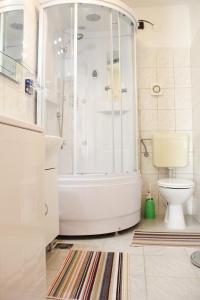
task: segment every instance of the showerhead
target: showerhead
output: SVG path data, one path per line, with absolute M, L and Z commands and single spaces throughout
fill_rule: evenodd
M 92 22 L 96 22 L 100 20 L 101 18 L 101 16 L 97 14 L 93 13 L 92 14 L 88 14 L 86 17 L 87 20 Z
M 84 35 L 85 34 L 79 33 L 77 35 L 77 40 L 79 40 L 83 39 Z
M 13 23 L 9 26 L 13 29 L 18 30 L 23 30 L 23 24 L 19 23 Z

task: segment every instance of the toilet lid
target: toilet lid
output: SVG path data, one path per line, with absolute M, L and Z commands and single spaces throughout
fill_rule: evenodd
M 162 179 L 158 181 L 158 185 L 162 187 L 175 188 L 189 188 L 193 187 L 194 184 L 193 181 L 185 179 L 175 178 L 164 178 L 166 179 Z

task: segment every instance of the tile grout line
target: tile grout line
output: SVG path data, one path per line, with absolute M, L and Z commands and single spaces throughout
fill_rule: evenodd
M 146 266 L 146 262 L 144 250 L 144 247 L 142 247 L 143 256 L 144 264 L 144 271 L 145 285 L 145 290 L 146 296 L 145 294 L 145 299 L 148 300 L 148 294 L 147 285 L 147 281 Z

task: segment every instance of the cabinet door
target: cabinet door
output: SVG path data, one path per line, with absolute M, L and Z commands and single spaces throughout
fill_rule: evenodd
M 44 157 L 44 139 L 42 133 L 37 132 L 3 124 L 0 124 L 0 237 L 0 299 L 5 300 L 11 300 L 15 299 L 26 300 L 44 300 L 46 292 L 45 281 L 45 249 L 43 225 L 44 211 L 43 195 Z
M 52 242 L 52 241 L 59 233 L 59 217 L 58 200 L 58 196 L 57 177 L 57 173 L 56 169 L 52 169 L 48 170 L 45 170 L 45 184 L 44 189 L 45 197 L 44 195 L 45 207 L 45 221 L 46 241 L 46 245 L 47 245 Z

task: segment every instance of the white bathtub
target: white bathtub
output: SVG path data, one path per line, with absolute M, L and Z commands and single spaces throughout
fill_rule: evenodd
M 97 175 L 61 176 L 59 178 L 59 196 L 60 218 L 60 235 L 90 235 L 107 233 L 120 231 L 130 227 L 140 222 L 141 199 L 141 179 L 139 173 L 134 173 L 130 175 L 109 176 Z

